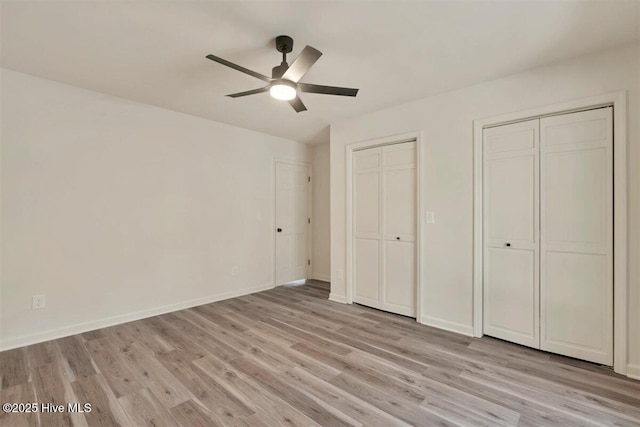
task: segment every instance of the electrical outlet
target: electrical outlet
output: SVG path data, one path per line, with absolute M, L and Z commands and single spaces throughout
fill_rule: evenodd
M 239 273 L 238 266 L 233 266 L 231 270 L 231 275 L 234 276 L 238 276 Z
M 338 269 L 337 272 L 337 279 L 339 280 L 343 280 L 344 276 L 344 270 L 342 269 Z
M 43 294 L 39 295 L 34 295 L 32 298 L 32 310 L 42 309 L 45 308 L 46 304 L 46 296 Z

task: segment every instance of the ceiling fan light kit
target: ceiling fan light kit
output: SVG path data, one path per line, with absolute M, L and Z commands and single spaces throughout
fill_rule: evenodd
M 271 85 L 269 91 L 272 97 L 278 100 L 284 100 L 288 101 L 294 99 L 297 95 L 296 86 L 290 82 L 286 80 L 278 80 Z
M 267 86 L 252 90 L 226 95 L 235 98 L 261 93 L 268 91 L 273 98 L 289 102 L 296 112 L 308 110 L 298 96 L 298 91 L 302 92 L 356 97 L 358 89 L 299 83 L 300 80 L 323 53 L 310 46 L 306 46 L 290 66 L 286 60 L 286 55 L 293 50 L 293 39 L 288 36 L 282 35 L 275 38 L 275 43 L 277 51 L 282 53 L 282 61 L 279 66 L 273 67 L 271 78 L 211 54 L 206 57 L 211 60 L 269 83 Z

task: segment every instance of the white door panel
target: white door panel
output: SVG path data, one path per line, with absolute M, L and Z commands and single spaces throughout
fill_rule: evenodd
M 561 245 L 570 251 L 572 245 L 578 245 L 584 250 L 602 252 L 606 252 L 608 234 L 607 230 L 608 210 L 607 202 L 610 180 L 607 176 L 607 149 L 603 148 L 546 153 L 546 158 L 544 182 L 548 183 L 543 194 L 545 195 L 545 209 L 544 213 L 545 225 L 544 232 L 546 244 Z
M 375 171 L 357 172 L 355 174 L 354 186 L 355 194 L 353 207 L 354 223 L 355 225 L 354 230 L 357 235 L 365 234 L 372 237 L 378 237 L 380 233 L 379 225 L 380 221 L 379 197 L 380 191 L 380 173 L 376 169 Z
M 385 169 L 384 174 L 384 192 L 385 196 L 384 207 L 384 224 L 385 238 L 390 239 L 394 239 L 398 236 L 405 236 L 405 239 L 414 237 L 416 226 L 416 210 L 415 201 L 416 185 L 415 168 L 404 168 L 402 169 Z
M 602 356 L 606 356 L 605 348 L 608 323 L 605 318 L 609 314 L 607 288 L 601 284 L 607 282 L 607 260 L 605 255 L 581 254 L 562 252 L 546 251 L 545 258 L 546 271 L 542 281 L 550 285 L 546 287 L 542 305 L 546 328 L 543 335 L 547 348 L 552 351 L 555 346 L 570 347 L 577 353 L 585 351 L 598 353 Z
M 364 239 L 356 238 L 354 243 L 354 257 L 355 263 L 354 268 L 355 290 L 355 301 L 376 308 L 380 308 L 380 289 L 381 285 L 380 274 L 380 243 L 379 239 Z
M 486 167 L 486 192 L 485 196 L 487 212 L 489 212 L 486 237 L 488 243 L 492 246 L 501 246 L 508 242 L 514 247 L 518 244 L 523 245 L 531 245 L 536 243 L 535 235 L 537 226 L 536 202 L 537 154 L 528 153 L 507 158 L 489 158 L 485 161 Z
M 276 162 L 275 167 L 275 183 L 276 187 L 275 216 L 276 230 L 275 237 L 276 263 L 275 267 L 276 285 L 279 285 L 307 278 L 308 261 L 308 202 L 309 172 L 307 166 Z
M 485 254 L 485 265 L 488 273 L 486 277 L 484 293 L 485 304 L 484 309 L 485 313 L 484 332 L 490 335 L 535 348 L 539 347 L 538 332 L 538 311 L 537 262 L 535 258 L 537 254 L 535 250 L 524 250 L 505 248 L 489 248 Z
M 383 293 L 383 308 L 396 313 L 415 317 L 416 313 L 415 308 L 416 295 L 415 260 L 415 243 L 404 241 L 387 241 L 385 244 L 384 286 Z
M 484 333 L 531 347 L 539 348 L 539 313 L 538 256 L 539 234 L 538 230 L 539 146 L 539 120 L 524 122 L 487 129 L 484 134 L 484 186 L 483 190 L 484 222 L 484 283 L 483 287 L 484 313 Z
M 613 188 L 612 151 L 613 147 L 612 114 L 611 107 L 541 119 L 541 319 L 541 349 L 612 366 L 613 360 Z

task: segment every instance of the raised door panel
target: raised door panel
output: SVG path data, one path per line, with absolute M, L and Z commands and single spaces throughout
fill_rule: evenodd
M 380 290 L 381 286 L 380 273 L 380 241 L 377 239 L 360 239 L 356 238 L 354 241 L 354 280 L 355 284 L 354 301 L 363 304 L 376 308 L 380 308 Z
M 612 156 L 613 140 L 611 107 L 541 119 L 541 349 L 611 366 L 613 362 L 613 168 Z
M 384 233 L 386 239 L 397 239 L 398 236 L 403 240 L 414 241 L 416 226 L 416 180 L 414 168 L 406 168 L 404 169 L 397 169 L 385 170 L 384 175 L 385 198 L 384 201 Z
M 484 130 L 483 200 L 484 218 L 483 230 L 484 238 L 484 275 L 483 279 L 484 319 L 483 326 L 485 334 L 535 348 L 539 348 L 539 306 L 538 211 L 537 207 L 539 190 L 538 160 L 539 156 L 538 119 Z
M 502 248 L 489 248 L 485 255 L 486 280 L 484 286 L 485 313 L 484 328 L 485 334 L 532 347 L 538 347 L 538 322 L 537 315 L 538 311 L 536 262 L 534 251 Z
M 415 317 L 416 313 L 416 279 L 415 274 L 416 270 L 415 257 L 415 242 L 401 241 L 392 241 L 385 242 L 385 247 L 384 284 L 383 307 L 387 310 L 403 315 Z
M 354 203 L 353 207 L 354 221 L 354 231 L 356 236 L 374 238 L 380 237 L 380 172 L 376 170 L 364 172 L 356 172 L 354 180 Z
M 607 249 L 609 210 L 607 200 L 611 181 L 607 175 L 607 167 L 608 155 L 606 147 L 601 148 L 547 153 L 545 157 L 545 175 L 543 180 L 546 184 L 543 194 L 545 195 L 544 228 L 545 243 L 547 247 L 554 246 L 556 250 L 561 249 L 573 251 L 577 245 L 582 251 L 604 253 Z

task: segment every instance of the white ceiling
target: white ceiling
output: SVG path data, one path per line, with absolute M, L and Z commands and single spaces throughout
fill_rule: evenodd
M 585 1 L 308 1 L 277 2 L 149 1 L 29 1 L 1 2 L 1 62 L 3 67 L 85 88 L 298 141 L 310 142 L 325 134 L 328 123 L 375 110 L 514 73 L 545 64 L 639 39 L 639 0 Z M 361 88 L 356 99 L 305 93 L 301 96 L 309 110 L 298 114 L 285 102 L 273 100 L 267 93 L 239 99 L 227 98 L 225 94 L 261 87 L 261 81 L 205 59 L 209 52 L 267 75 L 281 59 L 273 44 L 273 37 L 283 33 L 295 38 L 294 57 L 307 43 L 325 53 L 301 81 L 311 83 Z

